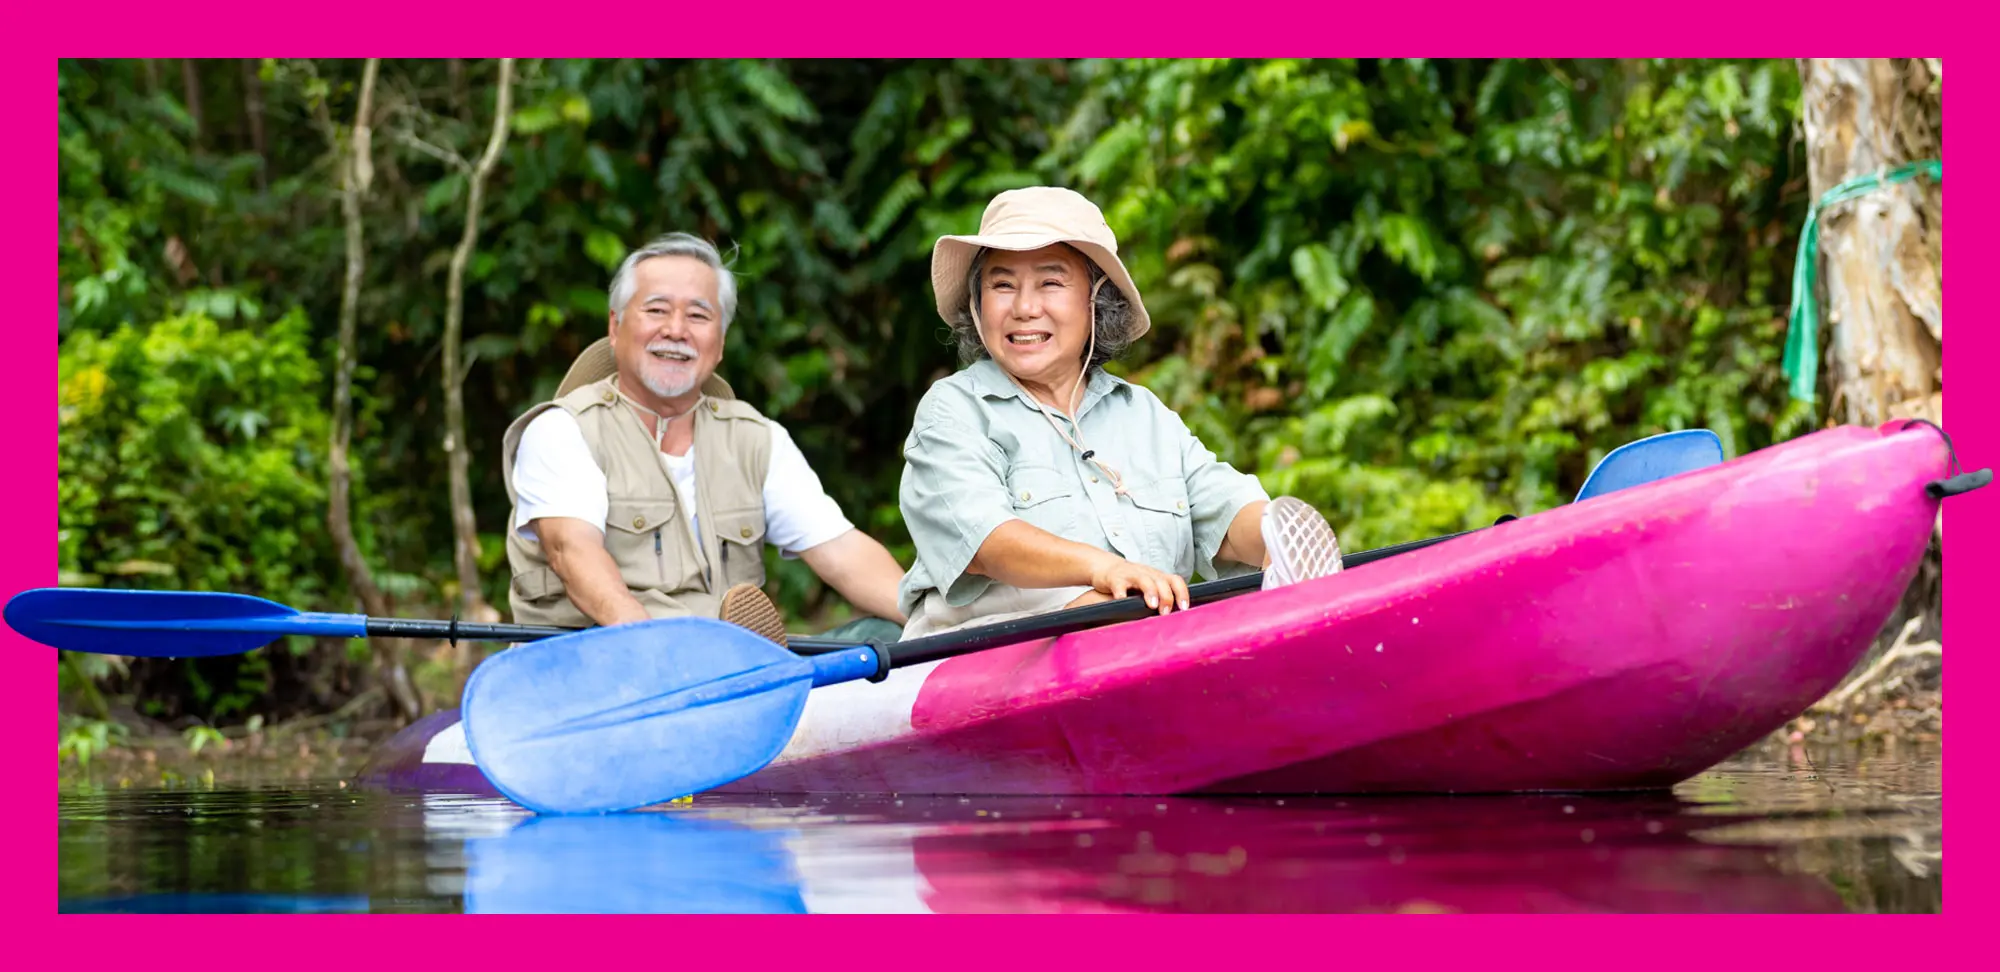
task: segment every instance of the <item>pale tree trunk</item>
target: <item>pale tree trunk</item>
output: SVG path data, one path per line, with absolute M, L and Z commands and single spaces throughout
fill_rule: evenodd
M 1942 425 L 1942 187 L 1916 180 L 1880 187 L 1820 213 L 1820 253 L 1828 333 L 1829 421 L 1874 426 L 1894 418 L 1922 417 Z M 1845 180 L 1928 159 L 1941 159 L 1941 62 L 1935 59 L 1801 59 L 1802 107 L 1811 190 L 1815 199 Z M 1936 639 L 1941 629 L 1942 520 L 1940 516 L 1934 546 L 1880 640 L 1884 645 L 1913 616 L 1925 615 L 1920 638 Z
M 499 614 L 483 598 L 478 562 L 479 544 L 469 485 L 469 445 L 466 441 L 462 384 L 465 377 L 461 356 L 465 271 L 475 247 L 485 185 L 505 145 L 509 129 L 513 59 L 500 59 L 493 126 L 486 147 L 468 174 L 467 216 L 463 234 L 449 262 L 447 302 L 442 353 L 446 427 L 444 445 L 448 462 L 451 510 L 455 536 L 454 557 L 460 590 L 460 613 L 467 620 L 483 622 L 499 621 Z M 466 658 L 462 645 L 458 661 L 463 669 Z
M 340 202 L 345 231 L 345 271 L 339 315 L 330 448 L 328 527 L 350 586 L 368 615 L 381 617 L 389 614 L 388 604 L 359 549 L 352 530 L 350 448 L 352 429 L 352 387 L 359 302 L 365 264 L 362 204 L 373 180 L 372 149 L 374 94 L 380 59 L 366 60 L 356 118 L 340 162 L 341 183 Z M 373 638 L 370 644 L 383 690 L 405 719 L 413 720 L 421 715 L 421 704 L 407 671 L 407 646 L 402 639 Z
M 181 61 L 184 91 L 184 105 L 192 120 L 194 131 L 191 143 L 199 145 L 202 135 L 202 99 L 196 59 L 184 58 Z
M 260 162 L 256 175 L 259 191 L 268 190 L 269 159 L 265 143 L 264 117 L 265 113 L 258 58 L 247 58 L 241 60 L 244 85 L 245 110 L 252 147 Z
M 1831 416 L 1842 422 L 1873 425 L 1895 417 L 1921 416 L 1941 422 L 1941 189 L 1914 181 L 1881 187 L 1821 214 L 1821 258 L 1831 342 Z M 1922 59 L 1804 59 L 1800 63 L 1809 172 L 1814 198 L 1843 181 L 1908 162 L 1941 157 L 1940 132 L 1927 122 L 1922 101 L 1933 77 Z

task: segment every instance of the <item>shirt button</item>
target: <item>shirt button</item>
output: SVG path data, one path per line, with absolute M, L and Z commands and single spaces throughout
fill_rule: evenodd
M 719 413 L 719 404 L 712 401 L 708 403 L 712 413 Z
M 645 518 L 642 516 L 634 517 L 633 524 L 634 529 L 643 529 L 645 525 Z
M 740 528 L 740 536 L 746 539 L 752 536 L 753 532 L 751 528 L 747 527 Z
M 1091 475 L 1089 479 L 1090 482 L 1094 484 L 1099 482 L 1099 477 L 1095 475 Z
M 1184 511 L 1186 507 L 1185 502 L 1177 501 L 1176 505 L 1176 509 Z
M 1024 490 L 1020 495 L 1020 499 L 1025 502 L 1030 500 L 1031 496 L 1029 492 Z
M 613 402 L 616 398 L 616 392 L 610 389 L 606 389 L 602 394 L 603 401 L 608 402 Z

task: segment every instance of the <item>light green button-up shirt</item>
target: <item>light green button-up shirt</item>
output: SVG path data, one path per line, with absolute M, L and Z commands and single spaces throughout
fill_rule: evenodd
M 1257 479 L 1217 459 L 1151 391 L 1100 371 L 1090 379 L 1078 415 L 1080 442 L 1120 473 L 1129 492 L 1121 496 L 1094 463 L 1085 462 L 1029 398 L 988 358 L 934 384 L 919 405 L 907 443 L 899 506 L 916 549 L 916 560 L 900 587 L 900 608 L 917 623 L 919 605 L 961 619 L 1018 608 L 1033 596 L 966 571 L 982 543 L 997 526 L 1014 517 L 1061 537 L 1109 551 L 1128 560 L 1188 578 L 1219 576 L 1214 560 L 1233 519 L 1248 503 L 1269 498 Z M 1230 575 L 1254 569 L 1231 564 L 1222 572 Z

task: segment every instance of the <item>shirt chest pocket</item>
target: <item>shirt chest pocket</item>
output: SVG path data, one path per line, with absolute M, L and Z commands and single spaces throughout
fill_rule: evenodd
M 1014 515 L 1034 526 L 1065 539 L 1075 539 L 1079 490 L 1072 474 L 1050 467 L 1035 465 L 1020 465 L 1009 471 L 1007 478 L 1009 497 Z
M 1127 494 L 1132 503 L 1133 526 L 1138 529 L 1150 566 L 1186 577 L 1191 576 L 1195 565 L 1192 520 L 1186 483 L 1178 477 L 1166 477 L 1141 485 L 1130 487 Z
M 676 518 L 680 515 L 675 502 L 655 499 L 622 500 L 614 497 L 608 503 L 604 541 L 606 549 L 618 567 L 627 587 L 634 589 L 664 588 L 669 582 L 682 580 L 676 568 L 684 567 L 680 537 L 669 532 L 678 529 L 683 536 L 686 530 Z
M 743 509 L 720 511 L 712 516 L 712 531 L 720 542 L 716 544 L 722 582 L 718 584 L 718 590 L 740 582 L 763 584 L 762 561 L 762 548 L 767 528 L 764 512 L 760 506 Z

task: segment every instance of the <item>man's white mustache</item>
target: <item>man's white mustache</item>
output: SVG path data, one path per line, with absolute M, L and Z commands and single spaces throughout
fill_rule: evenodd
M 660 341 L 649 344 L 646 349 L 650 353 L 679 353 L 694 359 L 699 356 L 697 350 L 690 344 L 683 342 Z

